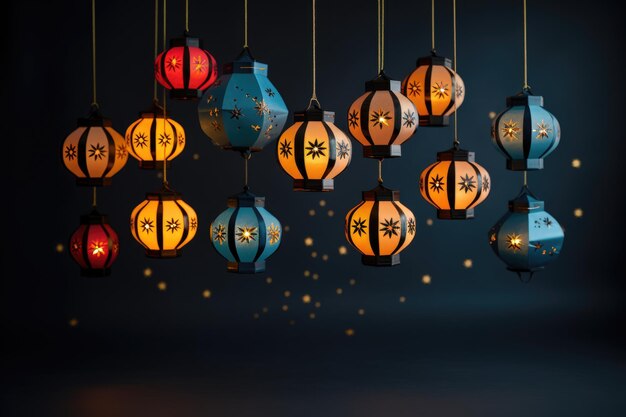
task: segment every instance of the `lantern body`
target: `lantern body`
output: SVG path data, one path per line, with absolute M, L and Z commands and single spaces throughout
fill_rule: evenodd
M 117 258 L 119 251 L 119 242 L 117 234 L 110 225 L 108 221 L 108 216 L 102 215 L 94 209 L 91 213 L 80 217 L 80 225 L 71 236 L 69 243 L 70 253 L 73 259 L 78 263 L 81 268 L 81 276 L 88 276 L 93 277 L 110 275 L 110 268 Z
M 149 169 L 163 169 L 163 161 L 169 162 L 180 154 L 184 149 L 186 142 L 186 136 L 183 127 L 177 122 L 169 117 L 164 118 L 163 108 L 155 102 L 150 110 L 140 113 L 140 118 L 129 126 L 126 132 L 126 141 L 127 149 L 131 156 L 138 160 L 140 168 Z
M 64 165 L 76 178 L 77 185 L 86 186 L 107 186 L 111 184 L 112 177 L 124 167 L 128 158 L 128 151 L 124 138 L 111 127 L 111 121 L 103 117 L 97 107 L 93 107 L 88 117 L 78 119 L 78 127 L 65 139 L 62 149 L 62 154 Z
M 543 158 L 550 154 L 559 144 L 561 134 L 559 122 L 553 115 L 543 108 L 543 97 L 531 95 L 529 91 L 525 91 L 517 95 L 507 98 L 507 108 L 493 120 L 491 132 L 492 141 L 499 151 L 507 157 L 506 168 L 515 171 L 526 170 L 536 170 L 543 169 Z
M 278 141 L 276 150 L 279 163 L 284 171 L 294 179 L 293 190 L 298 191 L 332 191 L 334 187 L 334 177 L 341 173 L 350 163 L 352 152 L 351 140 L 334 123 L 334 112 L 328 112 L 321 109 L 317 101 L 313 101 L 311 105 L 305 110 L 294 114 L 294 124 L 283 133 Z
M 213 56 L 207 51 L 203 49 L 201 39 L 190 37 L 186 32 L 182 38 L 175 38 L 170 40 L 170 48 L 158 55 L 155 61 L 155 75 L 157 82 L 170 91 L 170 97 L 177 99 L 197 99 L 201 97 L 203 92 L 217 79 L 217 63 Z
M 416 69 L 403 80 L 402 87 L 402 93 L 408 97 L 414 104 L 419 114 L 419 126 L 447 126 L 449 122 L 449 117 L 463 103 L 465 95 L 465 86 L 461 77 L 453 71 L 450 59 L 433 54 L 432 56 L 422 57 L 417 60 Z
M 374 189 L 362 193 L 362 201 L 348 212 L 345 222 L 345 234 L 348 242 L 362 254 L 362 263 L 371 266 L 393 266 L 400 263 L 400 252 L 408 246 L 415 236 L 416 230 L 415 218 L 412 212 L 399 201 L 400 197 L 399 191 L 391 190 L 380 185 Z
M 258 151 L 279 136 L 287 120 L 288 110 L 281 96 L 268 78 L 268 66 L 253 59 L 247 47 L 235 61 L 225 65 L 222 76 L 205 92 L 198 106 L 199 117 L 201 128 L 216 146 L 237 151 Z
M 449 150 L 437 153 L 437 161 L 425 169 L 421 174 L 419 184 L 420 191 L 423 198 L 437 209 L 437 216 L 441 219 L 466 219 L 474 217 L 474 208 L 487 198 L 491 188 L 491 180 L 487 171 L 474 161 L 474 152 L 453 148 Z
M 364 157 L 375 158 L 392 158 L 401 156 L 401 144 L 413 135 L 418 125 L 418 114 L 412 102 L 400 92 L 400 82 L 388 78 L 382 71 L 376 79 L 369 81 L 365 84 L 366 93 L 353 102 L 348 111 L 348 123 L 350 134 L 362 144 Z
M 171 258 L 180 256 L 182 248 L 193 239 L 197 231 L 198 223 L 197 216 L 193 208 L 182 200 L 182 195 L 166 188 L 158 192 L 146 194 L 146 200 L 136 206 L 131 215 L 130 222 L 131 235 L 145 248 L 147 257 L 162 258 Z
M 543 268 L 547 264 L 557 258 L 561 251 L 564 239 L 564 232 L 556 219 L 544 210 L 544 202 L 537 199 L 525 186 L 519 196 L 509 202 L 509 210 L 489 231 L 489 243 L 496 255 L 507 265 L 509 270 L 517 272 L 534 272 Z
M 238 273 L 253 273 L 264 272 L 266 267 L 266 259 L 274 253 L 280 245 L 282 238 L 282 226 L 276 218 L 264 208 L 265 202 L 265 197 L 256 196 L 246 190 L 239 194 L 232 196 L 228 199 L 228 208 L 215 218 L 210 228 L 211 240 L 213 246 L 220 255 L 227 259 L 227 271 Z

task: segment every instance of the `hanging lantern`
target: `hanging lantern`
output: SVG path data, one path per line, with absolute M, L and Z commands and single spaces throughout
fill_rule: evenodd
M 127 161 L 128 152 L 124 138 L 112 128 L 111 120 L 103 118 L 97 106 L 92 106 L 91 112 L 87 118 L 78 118 L 78 127 L 64 141 L 62 151 L 64 165 L 76 178 L 77 185 L 88 186 L 107 186 L 111 184 L 112 177 L 123 168 Z
M 265 260 L 277 250 L 282 240 L 282 227 L 279 221 L 265 209 L 265 197 L 258 197 L 246 190 L 228 199 L 228 208 L 217 217 L 210 226 L 211 239 L 213 246 L 221 256 L 227 259 L 227 268 L 228 272 L 245 273 L 257 273 L 266 271 Z
M 78 263 L 81 268 L 81 276 L 86 276 L 93 277 L 110 275 L 110 268 L 117 258 L 119 251 L 119 242 L 117 234 L 110 225 L 108 221 L 108 216 L 100 214 L 95 208 L 90 214 L 80 216 L 80 225 L 71 236 L 69 243 L 70 253 L 73 259 Z
M 474 152 L 463 150 L 455 148 L 437 153 L 437 161 L 425 169 L 421 174 L 419 184 L 420 191 L 423 198 L 437 209 L 437 215 L 439 219 L 468 219 L 474 217 L 474 208 L 486 199 L 490 191 L 491 181 L 488 172 L 481 166 L 474 161 Z
M 555 259 L 560 254 L 564 238 L 564 233 L 557 220 L 544 210 L 544 202 L 536 199 L 525 185 L 520 194 L 513 200 L 509 201 L 509 210 L 489 231 L 489 243 L 497 256 L 504 261 L 510 270 L 518 273 L 521 278 L 521 273 L 533 273 L 544 268 L 544 266 Z
M 418 114 L 412 102 L 400 93 L 400 82 L 390 79 L 381 71 L 376 79 L 366 82 L 365 87 L 366 93 L 353 102 L 348 112 L 348 123 L 350 134 L 363 145 L 363 156 L 370 158 L 389 158 L 401 156 L 401 144 L 413 135 L 417 127 Z
M 464 101 L 465 93 L 464 83 L 460 76 L 452 69 L 451 60 L 437 55 L 433 51 L 432 56 L 422 57 L 417 60 L 416 69 L 402 81 L 402 93 L 410 99 L 415 106 L 419 115 L 419 126 L 448 126 L 449 118 Z
M 288 110 L 281 96 L 268 77 L 268 66 L 255 60 L 246 47 L 236 60 L 225 65 L 222 76 L 206 91 L 198 107 L 201 128 L 216 146 L 241 152 L 262 150 L 265 145 L 279 136 L 287 120 Z
M 492 141 L 499 151 L 507 157 L 506 168 L 515 171 L 538 170 L 543 169 L 543 158 L 550 154 L 559 144 L 561 134 L 559 122 L 553 115 L 543 108 L 543 96 L 533 96 L 528 88 L 523 90 L 520 94 L 506 98 L 507 108 L 493 120 L 491 132 Z
M 313 99 L 308 109 L 294 113 L 294 124 L 283 133 L 277 143 L 277 152 L 278 160 L 283 170 L 294 179 L 293 190 L 298 191 L 332 191 L 334 187 L 334 177 L 341 173 L 350 163 L 352 152 L 351 140 L 334 124 L 334 112 L 323 111 L 317 101 Z
M 164 120 L 164 109 L 155 101 L 151 109 L 140 113 L 140 118 L 129 126 L 126 132 L 126 142 L 128 151 L 133 157 L 139 161 L 139 167 L 146 169 L 163 169 L 163 160 L 170 161 L 178 156 L 183 150 L 186 144 L 186 136 L 183 127 L 177 122 L 169 117 Z
M 416 228 L 415 218 L 412 212 L 400 202 L 400 192 L 379 186 L 369 191 L 362 192 L 362 201 L 348 212 L 345 222 L 345 234 L 349 243 L 362 253 L 362 263 L 371 266 L 393 266 L 400 263 L 400 252 L 408 246 L 415 236 Z
M 197 99 L 201 97 L 203 92 L 217 79 L 217 64 L 215 59 L 208 51 L 204 50 L 200 39 L 190 36 L 185 32 L 183 38 L 175 38 L 170 40 L 170 48 L 159 54 L 155 61 L 155 77 L 162 86 L 170 90 L 170 97 L 176 99 Z
M 174 192 L 165 186 L 160 192 L 146 193 L 146 200 L 136 206 L 131 215 L 130 222 L 131 233 L 138 242 L 145 247 L 147 256 L 157 258 L 171 258 L 180 256 L 182 248 L 193 239 L 197 231 L 198 223 L 197 216 L 193 208 L 183 201 L 180 193 Z

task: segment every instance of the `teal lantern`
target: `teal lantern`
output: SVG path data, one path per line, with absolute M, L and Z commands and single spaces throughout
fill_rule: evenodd
M 529 279 L 534 272 L 543 269 L 545 265 L 557 258 L 561 251 L 564 239 L 564 234 L 563 230 L 555 218 L 544 210 L 544 202 L 536 199 L 525 185 L 518 196 L 509 202 L 509 211 L 489 230 L 489 243 L 498 257 L 503 260 L 510 270 L 518 273 L 521 279 L 523 273 L 529 273 Z
M 281 96 L 268 77 L 268 66 L 255 60 L 246 46 L 242 53 L 232 62 L 224 65 L 223 74 L 204 94 L 198 106 L 199 117 L 201 128 L 216 146 L 241 152 L 254 152 L 262 150 L 264 146 L 279 136 L 287 120 L 288 110 Z
M 245 189 L 242 193 L 232 196 L 228 200 L 228 208 L 218 216 L 211 225 L 210 230 L 211 241 L 218 253 L 227 259 L 227 268 L 228 272 L 245 273 L 257 273 L 265 271 L 265 260 L 277 250 L 282 240 L 282 227 L 278 219 L 265 209 L 265 197 L 256 196 Z
M 559 122 L 552 114 L 543 108 L 543 97 L 532 95 L 529 88 L 525 88 L 522 92 L 515 96 L 506 98 L 507 109 L 502 112 L 493 120 L 491 132 L 492 141 L 499 151 L 507 157 L 506 168 L 515 171 L 538 170 L 543 169 L 543 159 L 551 153 L 558 146 L 561 134 Z

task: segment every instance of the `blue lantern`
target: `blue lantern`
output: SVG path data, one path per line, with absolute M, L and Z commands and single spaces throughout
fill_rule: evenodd
M 282 240 L 282 228 L 280 222 L 264 208 L 265 204 L 265 197 L 256 196 L 245 189 L 242 193 L 232 196 L 228 200 L 228 208 L 218 216 L 211 225 L 210 230 L 211 240 L 214 247 L 220 255 L 227 259 L 227 268 L 229 272 L 244 273 L 256 273 L 265 271 L 265 260 L 277 250 Z
M 545 265 L 554 260 L 560 254 L 564 239 L 564 232 L 556 219 L 544 210 L 544 202 L 536 199 L 525 185 L 520 194 L 513 200 L 509 201 L 509 211 L 489 230 L 489 243 L 497 256 L 507 264 L 509 270 L 517 272 L 520 277 L 522 273 L 530 273 L 529 278 L 536 271 L 543 269 Z
M 287 120 L 288 110 L 282 98 L 268 77 L 268 66 L 255 60 L 246 47 L 236 60 L 224 66 L 223 74 L 204 94 L 198 108 L 201 128 L 216 146 L 242 152 L 251 152 L 260 151 L 265 145 L 279 136 Z
M 520 94 L 506 98 L 507 108 L 494 119 L 491 131 L 492 141 L 499 151 L 505 155 L 507 159 L 506 168 L 514 171 L 543 169 L 543 158 L 550 154 L 559 144 L 561 134 L 559 122 L 552 114 L 543 108 L 543 96 L 533 96 L 527 87 Z

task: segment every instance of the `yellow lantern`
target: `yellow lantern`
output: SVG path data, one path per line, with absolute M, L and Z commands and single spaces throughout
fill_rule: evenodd
M 160 192 L 146 193 L 146 199 L 133 210 L 130 219 L 130 226 L 132 235 L 140 244 L 144 246 L 148 257 L 163 258 L 177 257 L 181 255 L 181 249 L 194 238 L 198 227 L 198 221 L 197 216 L 193 208 L 183 201 L 180 193 L 174 192 L 165 186 Z
M 348 212 L 345 222 L 345 234 L 349 243 L 362 253 L 362 264 L 376 266 L 393 266 L 400 263 L 400 252 L 406 248 L 415 237 L 416 229 L 415 217 L 411 211 L 400 202 L 400 192 L 396 190 L 391 190 L 380 185 L 374 189 L 362 193 L 362 201 Z

